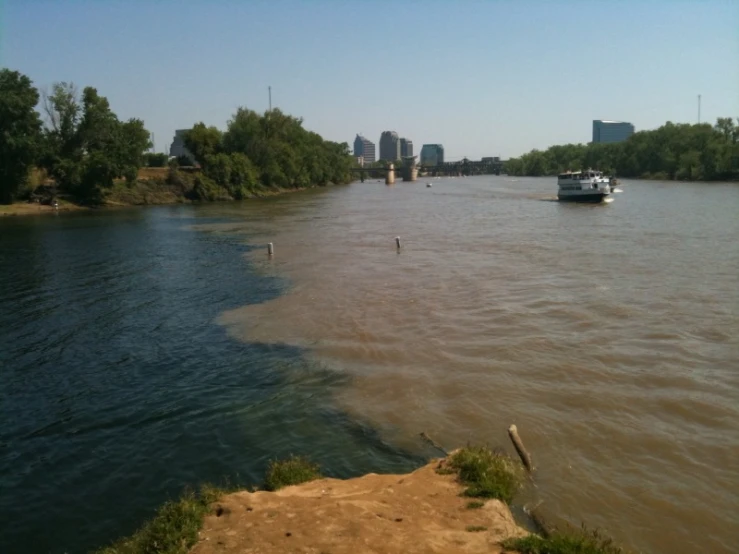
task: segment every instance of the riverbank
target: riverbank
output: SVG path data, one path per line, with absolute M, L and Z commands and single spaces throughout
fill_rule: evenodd
M 51 205 L 32 202 L 18 202 L 8 205 L 0 205 L 0 217 L 9 216 L 43 215 L 64 212 L 121 207 L 184 204 L 200 203 L 205 201 L 191 199 L 191 193 L 197 172 L 190 170 L 180 170 L 172 172 L 167 168 L 143 168 L 139 170 L 138 179 L 130 185 L 123 180 L 116 182 L 111 189 L 105 191 L 102 204 L 94 207 L 78 204 L 68 197 L 58 197 L 58 209 Z M 240 200 L 269 197 L 306 190 L 306 186 L 296 188 L 261 188 L 252 191 Z M 231 196 L 218 197 L 216 201 L 235 201 Z
M 542 536 L 530 533 L 516 522 L 508 505 L 526 481 L 523 467 L 505 454 L 482 447 L 471 446 L 456 450 L 445 458 L 435 459 L 408 474 L 369 474 L 346 480 L 322 478 L 318 467 L 303 458 L 296 457 L 270 464 L 265 481 L 265 490 L 239 490 L 232 493 L 206 486 L 197 494 L 187 494 L 177 502 L 165 504 L 153 519 L 132 536 L 101 550 L 97 554 L 135 554 L 147 552 L 204 554 L 254 552 L 273 554 L 291 551 L 340 554 L 362 552 L 388 553 L 443 552 L 544 554 L 620 554 L 622 550 L 597 534 L 581 530 L 554 531 L 541 525 Z

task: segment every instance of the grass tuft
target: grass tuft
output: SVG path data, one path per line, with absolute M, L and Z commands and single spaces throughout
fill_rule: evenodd
M 197 494 L 192 491 L 185 492 L 179 500 L 167 502 L 159 508 L 155 516 L 131 536 L 124 538 L 109 546 L 98 550 L 95 554 L 186 554 L 198 539 L 198 533 L 202 526 L 204 516 L 210 512 L 211 504 L 228 492 L 205 484 Z
M 468 446 L 454 453 L 449 461 L 449 465 L 457 471 L 460 481 L 467 487 L 463 495 L 470 497 L 495 498 L 510 504 L 523 481 L 522 467 L 503 453 L 492 452 L 488 447 L 474 446 Z
M 290 458 L 280 461 L 271 461 L 268 468 L 265 480 L 265 488 L 269 491 L 275 491 L 287 486 L 295 485 L 321 478 L 318 465 L 311 463 L 307 458 L 296 456 L 291 456 Z
M 555 530 L 549 537 L 545 538 L 533 534 L 525 537 L 507 540 L 503 542 L 504 548 L 517 551 L 521 554 L 627 554 L 622 548 L 614 544 L 612 539 L 605 537 L 597 530 L 588 530 L 584 526 L 580 529 L 568 529 L 564 531 Z
M 482 532 L 487 530 L 487 526 L 480 526 L 470 525 L 465 529 L 469 532 Z
M 479 509 L 483 507 L 485 503 L 484 501 L 471 501 L 467 503 L 466 508 L 469 509 Z

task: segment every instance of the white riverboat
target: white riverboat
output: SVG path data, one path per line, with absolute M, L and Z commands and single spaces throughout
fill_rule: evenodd
M 581 171 L 561 173 L 558 177 L 558 200 L 563 201 L 583 202 L 596 203 L 601 202 L 607 198 L 612 192 L 611 179 L 607 177 L 603 176 L 602 172 L 595 170 L 589 169 Z

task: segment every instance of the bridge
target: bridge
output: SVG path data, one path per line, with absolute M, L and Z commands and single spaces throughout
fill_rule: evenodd
M 437 165 L 417 165 L 415 156 L 403 158 L 402 163 L 397 169 L 392 162 L 384 167 L 363 167 L 351 168 L 355 173 L 359 173 L 362 182 L 372 173 L 385 173 L 386 184 L 391 184 L 395 182 L 395 171 L 401 170 L 403 181 L 415 181 L 419 175 L 442 176 L 462 176 L 488 174 L 500 175 L 505 162 L 494 158 L 488 158 L 478 161 L 474 161 L 464 158 L 458 161 L 445 162 Z

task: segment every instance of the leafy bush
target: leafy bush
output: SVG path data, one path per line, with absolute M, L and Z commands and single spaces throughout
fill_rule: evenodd
M 166 167 L 168 163 L 168 155 L 164 153 L 144 153 L 144 160 L 146 167 Z
M 228 191 L 221 187 L 211 179 L 203 175 L 197 175 L 195 179 L 193 188 L 187 192 L 187 197 L 192 200 L 201 201 L 213 201 L 230 199 Z

